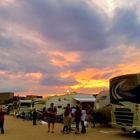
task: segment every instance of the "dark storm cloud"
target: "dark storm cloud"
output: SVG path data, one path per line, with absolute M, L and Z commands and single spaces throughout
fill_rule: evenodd
M 49 38 L 53 41 L 58 42 L 61 46 L 58 50 L 64 49 L 62 50 L 73 51 L 80 51 L 84 50 L 85 51 L 90 50 L 102 48 L 106 47 L 106 41 L 104 40 L 105 32 L 104 33 L 105 27 L 105 21 L 106 19 L 107 21 L 107 15 L 104 14 L 105 18 L 105 19 L 104 21 L 101 17 L 96 11 L 98 9 L 93 9 L 87 6 L 86 2 L 80 0 L 75 2 L 73 1 L 65 1 L 63 0 L 59 1 L 55 1 L 55 2 L 51 0 L 46 1 L 42 0 L 40 1 L 36 0 L 32 1 L 33 0 L 23 1 L 19 1 L 19 5 L 20 5 L 18 8 L 13 10 L 11 14 L 12 18 L 10 20 L 11 22 L 15 22 L 15 24 L 19 24 L 28 28 L 31 30 L 35 30 L 39 32 L 42 36 L 44 39 Z M 10 13 L 10 8 L 9 10 L 9 15 Z M 21 14 L 19 17 L 19 13 Z
M 140 22 L 139 17 L 136 12 L 132 9 L 123 9 L 117 8 L 115 11 L 114 17 L 111 20 L 110 28 L 108 36 L 109 43 L 113 46 L 117 46 L 122 44 L 129 45 L 137 45 L 135 46 L 139 47 L 140 40 L 138 39 L 140 36 Z
M 97 52 L 96 51 L 90 52 L 82 52 L 80 55 L 79 62 L 71 63 L 69 64 L 71 65 L 65 66 L 64 70 L 69 69 L 70 69 L 74 72 L 76 72 L 87 69 L 87 68 L 91 68 L 100 69 L 107 67 L 117 67 L 115 66 L 119 63 L 123 63 L 124 61 L 123 57 L 124 53 L 124 52 L 121 48 L 121 52 L 119 49 L 116 48 L 115 50 L 113 47 L 108 47 L 108 49 Z
M 15 84 L 10 85 L 14 81 L 8 78 L 12 74 L 22 73 L 22 74 L 39 72 L 43 74 L 43 78 L 39 82 L 42 85 L 58 86 L 65 85 L 74 85 L 78 82 L 71 78 L 62 78 L 57 75 L 61 72 L 65 72 L 69 70 L 72 72 L 78 72 L 87 68 L 100 69 L 107 67 L 114 68 L 119 64 L 129 61 L 130 62 L 135 56 L 125 61 L 124 54 L 131 44 L 132 45 L 139 49 L 140 39 L 140 24 L 139 17 L 133 9 L 128 7 L 127 8 L 116 8 L 112 17 L 108 17 L 102 9 L 93 3 L 93 7 L 88 5 L 84 0 L 29 0 L 25 1 L 21 0 L 17 0 L 15 5 L 0 6 L 0 70 L 5 71 L 7 76 L 1 75 L 1 78 L 4 79 L 6 85 L 8 85 L 11 90 L 15 88 L 16 92 L 16 85 L 20 81 L 14 82 Z M 53 51 L 62 53 L 77 52 L 79 56 L 77 61 L 68 62 L 68 65 L 62 67 L 54 66 L 51 62 L 52 59 L 57 59 L 58 61 L 65 61 L 65 57 L 58 55 L 54 55 L 49 53 Z M 29 89 L 28 82 L 29 82 L 27 77 L 22 76 L 21 78 L 16 78 L 19 80 L 28 81 L 25 90 Z M 105 71 L 101 77 L 106 78 L 112 74 Z M 125 49 L 119 49 L 120 44 L 126 46 Z M 9 87 L 3 85 L 0 89 L 5 89 Z M 6 83 L 6 78 L 8 79 L 8 83 Z M 35 82 L 38 83 L 38 78 Z M 21 91 L 23 91 L 22 86 Z M 18 91 L 20 90 L 19 86 Z

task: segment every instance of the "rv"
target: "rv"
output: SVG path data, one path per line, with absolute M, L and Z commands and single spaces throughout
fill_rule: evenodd
M 31 101 L 31 108 L 33 111 L 34 107 L 37 111 L 42 112 L 43 110 L 46 106 L 46 99 L 44 98 L 33 98 Z
M 137 74 L 131 74 L 121 75 L 114 77 L 110 79 L 110 92 L 111 110 L 111 123 L 112 127 L 118 128 L 122 130 L 122 131 L 126 131 L 133 132 L 133 133 L 140 132 L 140 92 L 140 73 L 135 73 Z
M 64 110 L 68 103 L 69 104 L 70 104 L 71 107 L 75 106 L 73 107 L 79 106 L 81 109 L 82 104 L 83 105 L 87 106 L 89 103 L 93 106 L 94 102 L 96 98 L 91 94 L 86 94 L 77 93 L 73 94 L 67 94 L 59 96 L 55 95 L 57 96 L 50 96 L 46 98 L 46 108 L 49 108 L 51 103 L 55 103 L 53 104 L 55 105 L 57 109 L 57 113 L 58 115 L 63 114 Z
M 31 100 L 19 100 L 18 102 L 18 106 L 19 114 L 23 112 L 24 111 L 26 113 L 30 112 L 31 108 Z
M 99 118 L 97 118 L 100 122 L 100 124 L 109 124 L 111 121 L 111 117 L 110 102 L 110 97 L 109 90 L 104 90 L 102 91 L 96 96 L 96 100 L 94 104 L 94 112 L 97 114 L 95 115 Z

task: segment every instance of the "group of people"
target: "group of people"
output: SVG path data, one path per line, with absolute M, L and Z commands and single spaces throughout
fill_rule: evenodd
M 75 125 L 76 123 L 75 128 L 75 134 L 79 134 L 80 133 L 79 130 L 79 124 L 81 121 L 82 130 L 81 128 L 81 133 L 86 133 L 86 129 L 84 123 L 84 122 L 86 118 L 86 111 L 84 106 L 82 106 L 82 110 L 80 110 L 80 109 L 77 105 L 74 112 L 72 114 L 72 111 L 69 104 L 68 104 L 63 114 L 63 122 L 64 126 L 62 132 L 65 133 L 66 131 L 66 134 L 70 134 L 69 133 L 71 129 L 71 121 L 73 117 L 75 120 Z
M 75 134 L 79 134 L 80 133 L 79 130 L 79 125 L 81 121 L 81 133 L 86 133 L 86 130 L 84 122 L 85 122 L 87 113 L 91 113 L 92 109 L 90 105 L 89 105 L 87 109 L 86 110 L 85 106 L 82 106 L 82 111 L 78 106 L 71 108 L 69 103 L 68 105 L 67 103 L 67 105 L 63 113 L 63 125 L 62 132 L 68 134 L 70 133 L 71 129 L 71 125 L 73 118 L 75 121 Z M 51 103 L 49 108 L 46 111 L 46 112 L 48 115 L 48 134 L 51 130 L 52 133 L 54 133 L 54 126 L 56 118 L 57 110 L 57 108 L 53 105 L 55 104 Z M 0 125 L 1 133 L 4 134 L 4 110 L 3 112 L 2 107 L 0 107 Z M 33 117 L 33 125 L 36 125 L 37 113 L 38 113 L 35 108 L 32 113 Z M 52 123 L 52 127 L 51 129 L 51 125 Z
M 24 112 L 23 111 L 24 115 L 22 113 L 23 117 L 23 120 L 25 120 L 25 118 L 28 120 L 33 120 L 33 125 L 37 125 L 36 121 L 37 121 L 39 113 L 34 107 L 33 111 L 28 112 L 27 117 Z M 25 116 L 26 116 L 26 117 L 25 117 Z
M 69 134 L 71 130 L 71 126 L 72 118 L 74 118 L 75 122 L 75 134 L 79 134 L 80 133 L 79 130 L 79 125 L 81 121 L 81 128 L 82 126 L 81 133 L 86 133 L 86 130 L 84 122 L 85 122 L 86 118 L 87 111 L 86 110 L 85 106 L 82 106 L 82 110 L 80 110 L 80 109 L 77 105 L 75 109 L 71 109 L 70 107 L 70 103 L 69 105 L 68 103 L 63 114 L 63 126 L 64 124 L 62 131 L 64 133 Z M 50 124 L 52 124 L 52 133 L 54 133 L 54 129 L 55 117 L 56 113 L 57 115 L 57 110 L 53 103 L 51 103 L 50 106 L 47 111 L 48 115 L 48 134 L 50 131 Z

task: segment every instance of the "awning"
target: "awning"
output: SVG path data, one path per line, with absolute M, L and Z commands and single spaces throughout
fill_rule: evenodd
M 96 98 L 73 98 L 76 100 L 80 102 L 95 102 Z

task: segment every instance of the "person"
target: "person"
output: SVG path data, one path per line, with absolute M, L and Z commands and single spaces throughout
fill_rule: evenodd
M 41 119 L 44 121 L 46 121 L 46 112 L 44 111 L 41 115 Z
M 26 115 L 24 111 L 22 113 L 23 120 L 27 119 L 26 118 Z
M 79 134 L 79 125 L 81 118 L 81 111 L 79 107 L 77 106 L 76 105 L 76 110 L 74 114 L 75 118 L 76 126 L 75 134 Z
M 48 117 L 48 134 L 50 131 L 50 125 L 52 122 L 52 133 L 54 133 L 54 128 L 55 118 L 56 120 L 55 116 L 57 113 L 57 109 L 55 108 L 53 103 L 51 103 L 49 108 L 47 109 Z
M 71 116 L 71 112 L 69 108 L 70 107 L 66 107 L 66 108 L 63 114 L 63 122 L 64 126 L 62 132 L 65 133 L 65 130 L 68 135 L 69 133 L 69 126 L 71 119 L 70 120 Z
M 87 121 L 90 122 L 92 118 L 92 113 L 93 115 L 94 111 L 90 104 L 89 104 L 87 108 L 86 109 L 87 117 Z
M 16 102 L 18 101 L 14 101 L 13 104 L 14 114 L 13 114 L 15 118 L 16 116 L 16 115 L 18 111 L 17 111 L 19 107 L 18 103 Z
M 4 113 L 5 115 L 4 110 L 3 112 L 1 105 L 0 108 L 0 124 L 1 134 L 4 134 Z
M 68 119 L 70 119 L 69 124 L 69 131 L 70 133 L 71 129 L 72 118 L 72 117 Z M 71 114 L 72 109 L 71 111 L 71 109 L 70 104 L 67 104 L 66 108 L 67 106 Z
M 36 124 L 37 114 L 38 114 L 35 108 L 34 107 L 33 114 L 33 125 L 38 125 Z
M 90 104 L 89 104 L 86 110 L 88 112 L 86 113 L 92 115 L 93 112 L 94 114 L 94 111 Z
M 32 113 L 28 112 L 26 117 L 27 121 L 31 120 L 31 114 Z
M 44 121 L 48 120 L 47 119 L 47 115 L 46 108 L 45 106 L 43 109 L 43 111 L 41 115 L 41 119 Z
M 71 113 L 72 117 L 73 117 L 76 110 L 77 109 L 73 106 L 71 109 Z
M 85 122 L 86 117 L 86 113 L 85 106 L 82 106 L 81 117 L 81 124 L 82 128 L 81 133 L 86 133 L 86 130 L 84 122 Z

